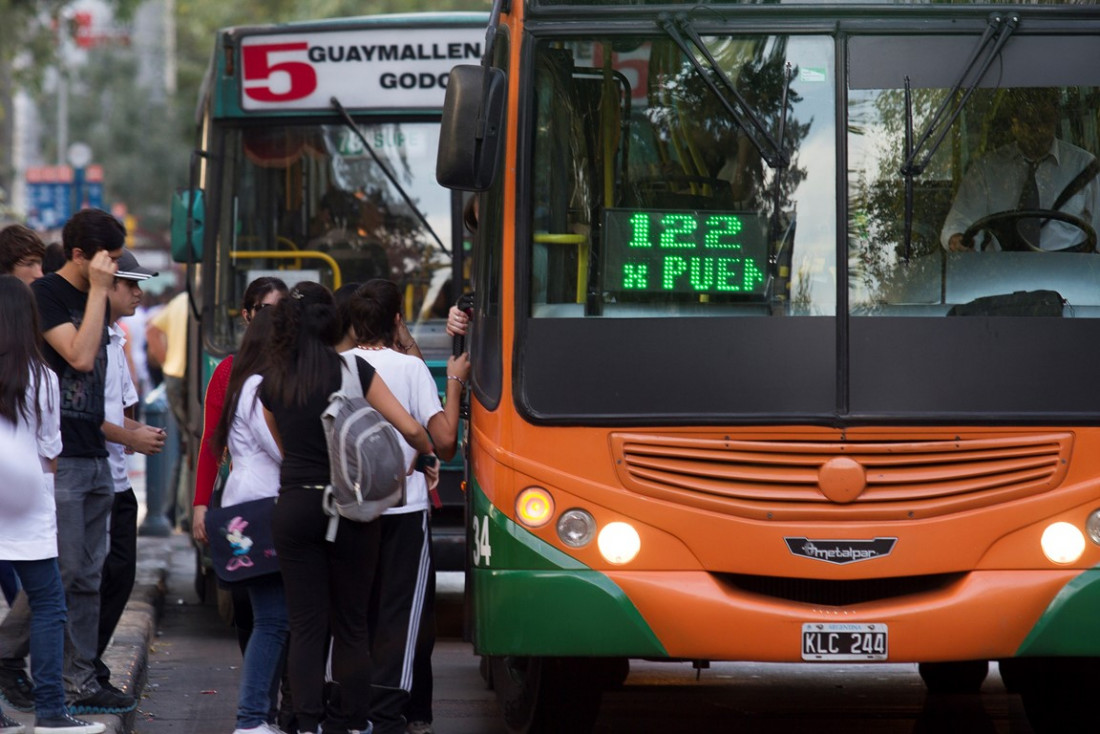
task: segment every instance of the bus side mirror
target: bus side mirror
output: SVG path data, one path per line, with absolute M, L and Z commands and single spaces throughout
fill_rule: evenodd
M 203 246 L 204 202 L 202 189 L 182 189 L 175 193 L 172 200 L 171 215 L 171 252 L 173 261 L 183 263 L 202 262 Z
M 504 71 L 496 68 L 488 68 L 478 65 L 458 65 L 450 72 L 444 103 L 437 160 L 437 180 L 443 187 L 471 191 L 484 191 L 492 186 L 498 166 L 501 135 L 504 120 L 506 87 Z

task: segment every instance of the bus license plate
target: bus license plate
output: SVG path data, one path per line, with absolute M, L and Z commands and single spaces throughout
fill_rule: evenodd
M 878 623 L 867 624 L 853 623 L 804 623 L 802 627 L 802 660 L 807 661 L 833 662 L 838 661 L 883 661 L 888 659 L 888 632 L 887 625 Z

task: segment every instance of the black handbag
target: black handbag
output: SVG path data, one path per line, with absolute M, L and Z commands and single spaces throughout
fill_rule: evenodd
M 259 499 L 224 507 L 211 507 L 206 514 L 205 522 L 214 572 L 220 581 L 228 584 L 251 580 L 263 576 L 279 572 L 278 561 L 273 539 L 272 518 L 276 497 Z

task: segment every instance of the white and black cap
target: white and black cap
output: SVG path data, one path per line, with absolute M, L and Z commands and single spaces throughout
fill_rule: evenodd
M 141 266 L 133 253 L 128 249 L 124 248 L 121 256 L 116 261 L 118 269 L 114 277 L 137 281 L 143 281 L 158 275 L 158 272 L 152 270 Z

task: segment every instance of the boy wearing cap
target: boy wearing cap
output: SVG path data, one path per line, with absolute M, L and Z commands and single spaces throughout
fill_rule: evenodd
M 129 480 L 127 458 L 128 453 L 157 454 L 164 448 L 165 431 L 131 419 L 125 412 L 138 402 L 138 395 L 129 370 L 124 350 L 126 335 L 118 320 L 134 313 L 143 295 L 139 283 L 156 275 L 154 271 L 142 267 L 133 253 L 125 248 L 116 262 L 118 266 L 113 286 L 108 296 L 111 322 L 108 327 L 107 368 L 104 389 L 106 419 L 102 426 L 106 441 L 115 493 L 108 526 L 109 545 L 100 586 L 100 608 L 96 657 L 93 662 L 100 687 L 118 693 L 122 692 L 110 682 L 110 671 L 102 661 L 102 656 L 124 610 L 135 581 L 137 553 L 137 525 L 138 503 Z

